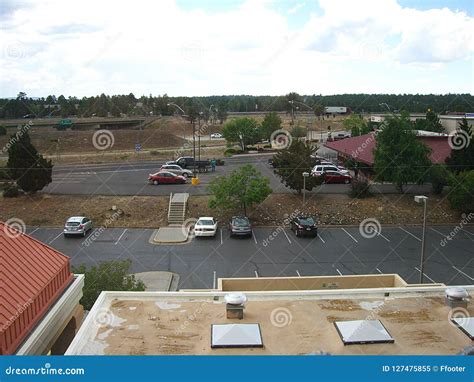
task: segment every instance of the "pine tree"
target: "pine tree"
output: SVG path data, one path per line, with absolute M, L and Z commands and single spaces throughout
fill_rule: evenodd
M 17 184 L 23 191 L 33 193 L 42 189 L 52 181 L 52 164 L 50 160 L 46 160 L 42 155 L 38 153 L 36 149 L 31 143 L 29 135 L 27 131 L 21 130 L 11 137 L 11 144 L 8 150 L 8 159 L 7 166 L 10 177 L 15 180 Z
M 445 161 L 451 171 L 458 173 L 464 171 L 474 170 L 474 139 L 472 136 L 472 128 L 469 124 L 466 118 L 463 118 L 459 124 L 457 136 L 449 137 L 452 139 L 453 147 L 450 157 Z

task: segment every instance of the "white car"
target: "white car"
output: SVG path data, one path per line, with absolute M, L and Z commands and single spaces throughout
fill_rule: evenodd
M 319 176 L 323 175 L 326 171 L 335 171 L 340 173 L 344 175 L 348 175 L 350 174 L 348 170 L 343 168 L 342 166 L 337 166 L 331 163 L 332 164 L 319 164 L 313 167 L 311 174 L 314 176 Z
M 174 174 L 183 176 L 187 178 L 188 177 L 192 177 L 193 175 L 192 171 L 185 169 L 184 170 L 181 166 L 174 164 L 166 164 L 161 166 L 160 171 L 166 171 L 174 173 Z
M 211 140 L 213 138 L 217 139 L 222 138 L 222 134 L 218 133 L 212 133 L 210 136 Z
M 206 237 L 204 236 L 210 237 L 208 236 L 213 237 L 216 235 L 217 231 L 217 220 L 216 220 L 212 217 L 200 217 L 197 221 L 194 227 L 194 231 L 195 237 Z
M 81 216 L 74 216 L 76 217 L 71 217 L 66 221 L 63 232 L 64 236 L 66 237 L 70 235 L 81 235 L 85 237 L 88 231 L 92 229 L 92 222 L 89 218 Z

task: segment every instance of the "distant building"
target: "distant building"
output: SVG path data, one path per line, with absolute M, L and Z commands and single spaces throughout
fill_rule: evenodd
M 346 114 L 350 113 L 350 108 L 338 106 L 328 106 L 326 107 L 325 108 L 325 114 Z
M 0 222 L 0 355 L 16 354 L 27 355 L 64 354 L 82 321 L 83 311 L 79 301 L 82 296 L 82 290 L 84 282 L 84 276 L 71 274 L 69 258 L 59 252 L 10 226 Z
M 359 136 L 352 137 L 337 141 L 326 142 L 324 146 L 337 152 L 338 160 L 343 163 L 348 159 L 352 159 L 364 166 L 374 166 L 374 156 L 373 152 L 376 146 L 376 133 L 370 133 Z M 417 131 L 417 138 L 429 147 L 431 150 L 429 157 L 433 164 L 444 163 L 451 154 L 451 147 L 449 144 L 449 135 L 423 131 Z
M 466 119 L 471 127 L 473 127 L 473 132 L 474 130 L 474 114 L 472 113 L 465 113 L 467 114 L 457 115 L 440 115 L 439 118 L 441 123 L 443 127 L 446 131 L 447 133 L 451 133 L 455 131 L 464 117 Z

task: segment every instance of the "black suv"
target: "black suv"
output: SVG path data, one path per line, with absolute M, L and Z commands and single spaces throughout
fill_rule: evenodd
M 315 220 L 310 216 L 299 216 L 290 221 L 291 228 L 295 233 L 296 236 L 308 236 L 317 237 L 317 226 Z

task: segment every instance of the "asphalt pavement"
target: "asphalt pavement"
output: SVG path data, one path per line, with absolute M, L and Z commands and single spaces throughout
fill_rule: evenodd
M 163 271 L 174 272 L 180 275 L 179 289 L 212 288 L 218 277 L 310 276 L 315 275 L 339 275 L 397 273 L 408 282 L 417 283 L 420 277 L 421 227 L 396 226 L 383 228 L 372 238 L 365 237 L 358 227 L 321 227 L 318 238 L 297 238 L 291 230 L 280 228 L 255 228 L 252 236 L 248 238 L 230 238 L 227 229 L 219 229 L 215 238 L 194 238 L 189 243 L 176 245 L 152 245 L 151 239 L 157 230 L 150 229 L 97 228 L 85 238 L 64 238 L 60 228 L 29 227 L 27 233 L 69 256 L 73 265 L 85 264 L 91 266 L 103 261 L 131 259 L 131 272 Z M 440 282 L 450 285 L 461 285 L 474 284 L 474 230 L 472 226 L 454 230 L 453 226 L 435 226 L 427 228 L 427 241 L 425 273 L 425 282 Z M 442 241 L 453 232 L 455 236 L 450 240 Z
M 211 172 L 199 174 L 200 184 L 196 186 L 191 185 L 189 180 L 187 184 L 149 185 L 147 181 L 149 173 L 156 173 L 165 161 L 129 162 L 110 164 L 80 165 L 70 165 L 54 166 L 53 171 L 53 182 L 41 191 L 50 194 L 73 195 L 88 195 L 131 196 L 140 195 L 153 196 L 157 195 L 166 196 L 171 193 L 186 192 L 192 195 L 203 195 L 208 194 L 207 186 L 212 179 L 217 176 L 227 175 L 232 171 L 246 164 L 252 164 L 265 176 L 269 178 L 271 187 L 274 193 L 287 193 L 294 192 L 282 184 L 279 177 L 274 172 L 273 167 L 268 164 L 268 160 L 274 154 L 260 154 L 256 155 L 243 155 L 224 159 L 225 165 L 216 167 L 216 172 Z M 324 184 L 314 189 L 311 193 L 347 194 L 351 185 L 343 184 Z M 398 192 L 392 184 L 376 185 L 373 192 L 381 192 L 394 193 Z M 430 185 L 406 187 L 405 192 L 422 193 L 429 192 Z

